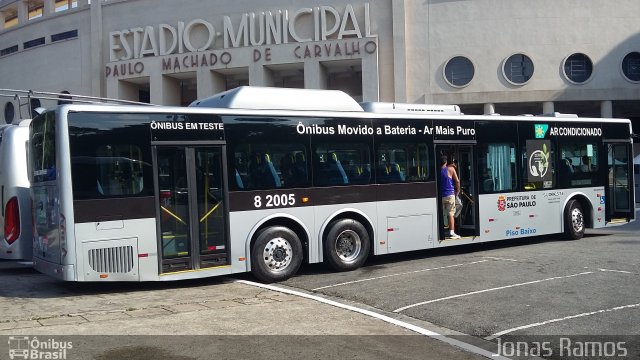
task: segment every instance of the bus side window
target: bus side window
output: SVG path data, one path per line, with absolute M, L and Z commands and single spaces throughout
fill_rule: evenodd
M 354 143 L 340 143 L 318 144 L 314 147 L 313 158 L 312 164 L 314 169 L 313 176 L 313 181 L 315 186 L 338 186 L 350 184 L 367 184 L 371 182 L 371 153 L 369 145 L 365 143 L 352 142 Z
M 570 141 L 564 139 L 560 139 L 560 154 L 561 162 L 558 174 L 558 181 L 560 185 L 564 187 L 587 186 L 601 185 L 597 175 L 599 170 L 598 157 L 599 159 L 598 147 L 594 143 Z
M 111 196 L 134 195 L 141 193 L 144 187 L 143 174 L 145 164 L 142 160 L 141 150 L 136 146 L 125 144 L 120 144 L 116 145 L 105 145 L 97 148 L 95 157 L 86 157 L 89 161 L 93 162 L 97 168 L 96 188 L 95 189 L 96 193 L 102 196 Z
M 397 183 L 423 181 L 430 180 L 430 171 L 429 173 L 430 159 L 426 144 L 416 143 L 383 143 L 379 145 L 377 152 L 377 174 L 377 183 Z
M 515 190 L 516 186 L 515 155 L 515 144 L 511 143 L 488 143 L 480 146 L 478 162 L 479 166 L 480 184 L 481 193 L 487 194 L 496 192 L 511 191 Z M 524 174 L 526 180 L 526 168 Z

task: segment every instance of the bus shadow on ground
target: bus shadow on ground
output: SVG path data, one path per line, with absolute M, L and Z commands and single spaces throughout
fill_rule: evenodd
M 87 295 L 101 295 L 133 292 L 137 293 L 164 290 L 189 289 L 220 285 L 238 280 L 257 281 L 250 273 L 245 273 L 216 277 L 175 281 L 145 282 L 66 282 L 54 279 L 39 273 L 30 266 L 17 263 L 12 264 L 3 260 L 0 264 L 0 278 L 3 282 L 3 291 L 0 297 L 33 298 L 60 298 Z M 446 256 L 470 254 L 477 252 L 519 247 L 548 242 L 571 241 L 562 239 L 557 235 L 547 235 L 541 236 L 479 243 L 394 254 L 371 256 L 360 270 L 364 275 L 395 263 Z M 304 264 L 297 275 L 318 275 L 335 273 L 326 264 L 321 264 Z M 610 233 L 586 233 L 584 238 L 605 237 Z M 619 240 L 625 243 L 640 243 L 632 240 Z
M 364 266 L 358 270 L 364 273 L 372 272 L 392 264 L 415 260 L 435 258 L 446 256 L 472 254 L 478 252 L 482 252 L 501 249 L 514 248 L 536 244 L 556 242 L 581 241 L 581 239 L 575 240 L 562 239 L 562 235 L 554 234 L 523 238 L 512 239 L 488 242 L 483 242 L 431 249 L 420 250 L 395 254 L 390 254 L 375 256 L 370 256 Z M 335 273 L 325 264 L 305 264 L 298 273 L 298 276 L 303 275 L 314 275 Z M 583 238 L 592 238 L 608 236 L 608 233 L 586 233 Z
M 39 273 L 31 267 L 6 267 L 0 270 L 0 279 L 3 283 L 3 289 L 0 298 L 19 298 L 32 299 L 63 298 L 67 297 L 132 293 L 150 292 L 166 290 L 192 289 L 219 285 L 235 281 L 227 277 L 216 277 L 175 281 L 145 282 L 67 282 L 58 280 Z

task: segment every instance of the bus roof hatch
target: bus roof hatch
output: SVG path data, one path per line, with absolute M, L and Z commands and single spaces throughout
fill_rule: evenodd
M 189 107 L 207 107 L 241 109 L 282 110 L 337 111 L 363 111 L 359 104 L 351 97 L 342 91 L 334 90 L 299 89 L 267 87 L 241 86 L 191 103 Z

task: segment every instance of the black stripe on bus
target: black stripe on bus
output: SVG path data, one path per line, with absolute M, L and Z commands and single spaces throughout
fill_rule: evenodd
M 291 207 L 326 205 L 399 200 L 426 198 L 435 198 L 437 193 L 435 182 L 420 183 L 380 184 L 319 188 L 283 189 L 251 191 L 236 191 L 230 193 L 230 211 L 243 211 L 261 209 L 286 208 Z M 294 205 L 291 204 L 290 195 L 293 195 Z M 303 199 L 307 199 L 306 203 Z
M 414 199 L 423 198 L 434 198 L 437 192 L 435 182 L 417 183 L 381 184 L 318 188 L 288 189 L 282 189 L 251 191 L 236 191 L 229 194 L 230 211 L 242 211 L 262 209 L 341 204 Z M 74 214 L 76 223 L 94 222 L 133 219 L 146 218 L 156 218 L 155 197 L 138 197 L 136 198 L 123 198 L 80 200 L 74 200 Z M 289 203 L 290 195 L 293 195 L 293 204 Z M 309 199 L 304 203 L 303 198 Z
M 74 200 L 74 215 L 76 223 L 97 222 L 119 220 L 149 218 L 156 218 L 155 201 L 155 197 L 151 196 L 149 197 L 121 198 L 81 200 Z

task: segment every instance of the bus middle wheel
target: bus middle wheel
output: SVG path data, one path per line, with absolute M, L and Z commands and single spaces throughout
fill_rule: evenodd
M 369 255 L 370 241 L 368 233 L 364 226 L 358 221 L 351 219 L 341 219 L 331 223 L 324 242 L 324 250 L 325 258 L 330 267 L 337 271 L 347 271 L 356 269 L 363 265 Z

